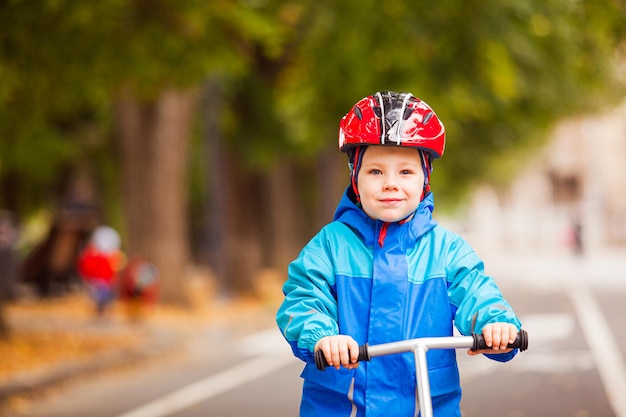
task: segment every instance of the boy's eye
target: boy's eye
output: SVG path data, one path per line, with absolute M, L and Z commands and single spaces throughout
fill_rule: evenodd
M 381 175 L 382 173 L 383 172 L 377 169 L 371 169 L 370 172 L 370 174 L 375 175 Z
M 408 170 L 404 170 L 400 171 L 400 174 L 403 175 L 409 175 L 413 174 L 413 171 L 406 169 Z

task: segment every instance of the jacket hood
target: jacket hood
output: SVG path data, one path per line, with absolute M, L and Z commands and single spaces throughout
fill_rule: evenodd
M 343 195 L 339 203 L 334 216 L 334 221 L 339 221 L 347 225 L 360 235 L 361 239 L 368 245 L 373 245 L 379 238 L 380 231 L 384 229 L 385 222 L 370 218 L 350 197 L 350 186 L 348 186 Z M 394 225 L 407 228 L 408 236 L 409 240 L 414 242 L 421 236 L 436 226 L 437 222 L 432 217 L 432 213 L 434 209 L 434 198 L 431 191 L 419 204 L 412 219 L 405 223 L 397 222 L 388 224 L 389 226 Z

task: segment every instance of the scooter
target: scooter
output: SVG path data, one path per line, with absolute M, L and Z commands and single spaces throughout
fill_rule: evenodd
M 474 351 L 489 348 L 485 343 L 482 334 L 473 334 L 469 336 L 427 337 L 373 345 L 366 344 L 359 346 L 359 354 L 358 361 L 369 361 L 375 357 L 386 355 L 410 352 L 414 352 L 416 371 L 418 398 L 421 417 L 433 417 L 433 412 L 426 352 L 432 349 L 455 349 L 468 348 Z M 521 352 L 528 349 L 528 333 L 524 330 L 520 330 L 514 342 L 509 344 L 508 348 L 519 348 Z M 322 351 L 316 350 L 315 355 L 316 366 L 320 371 L 329 366 Z

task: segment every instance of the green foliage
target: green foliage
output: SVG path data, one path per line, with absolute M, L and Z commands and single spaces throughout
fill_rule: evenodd
M 288 142 L 307 149 L 336 145 L 336 124 L 352 104 L 365 95 L 384 89 L 409 91 L 430 103 L 447 126 L 448 144 L 443 161 L 437 162 L 434 180 L 436 194 L 445 200 L 455 200 L 471 181 L 490 179 L 492 161 L 503 156 L 516 156 L 516 150 L 538 145 L 547 127 L 555 119 L 580 111 L 588 112 L 612 104 L 623 95 L 623 85 L 617 85 L 614 69 L 615 50 L 624 38 L 625 12 L 623 5 L 613 2 L 555 0 L 541 1 L 471 1 L 443 0 L 420 7 L 407 0 L 372 1 L 316 3 L 306 16 L 307 35 L 299 46 L 297 56 L 285 67 L 277 85 L 280 111 L 289 132 Z
M 306 160 L 317 151 L 336 147 L 337 122 L 359 98 L 383 89 L 410 91 L 433 106 L 449 131 L 446 155 L 437 165 L 433 180 L 438 198 L 454 200 L 471 182 L 493 176 L 492 161 L 504 155 L 516 155 L 516 150 L 538 145 L 551 121 L 574 112 L 588 112 L 610 104 L 624 92 L 615 79 L 614 53 L 626 35 L 625 7 L 622 1 L 566 0 L 468 0 L 442 0 L 425 4 L 407 0 L 314 1 L 310 0 L 108 0 L 104 1 L 48 0 L 39 2 L 0 0 L 0 179 L 16 174 L 34 187 L 20 191 L 31 197 L 54 184 L 63 168 L 86 155 L 98 153 L 114 159 L 113 148 L 107 145 L 110 128 L 110 107 L 121 89 L 129 88 L 148 101 L 168 86 L 195 86 L 207 77 L 219 73 L 226 99 L 222 125 L 227 142 L 253 169 L 268 169 L 282 152 Z
M 86 2 L 74 0 L 50 0 L 36 3 L 19 0 L 0 1 L 0 151 L 0 178 L 19 177 L 22 183 L 37 185 L 33 190 L 12 190 L 25 198 L 23 209 L 35 208 L 41 202 L 37 197 L 45 190 L 56 186 L 62 170 L 94 150 L 94 135 L 105 140 L 110 136 L 110 109 L 121 89 L 130 89 L 146 100 L 152 100 L 166 86 L 195 86 L 211 73 L 224 73 L 235 79 L 250 70 L 255 48 L 259 46 L 271 57 L 280 54 L 282 27 L 274 24 L 273 16 L 268 16 L 237 1 L 113 0 Z M 111 158 L 113 149 L 103 140 L 96 140 L 99 151 Z

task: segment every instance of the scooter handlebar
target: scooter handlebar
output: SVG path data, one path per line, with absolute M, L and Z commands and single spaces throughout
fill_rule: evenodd
M 526 331 L 522 329 L 518 333 L 517 337 L 513 343 L 508 344 L 507 348 L 519 348 L 521 352 L 528 349 L 528 335 Z M 482 334 L 472 334 L 471 337 L 473 339 L 469 345 L 464 347 L 468 347 L 473 351 L 487 349 L 491 349 L 486 344 Z M 322 351 L 318 349 L 314 353 L 316 366 L 318 370 L 325 370 L 329 365 Z M 369 348 L 369 344 L 359 346 L 359 353 L 357 361 L 370 361 L 371 359 Z M 414 346 L 419 345 L 419 339 L 414 339 L 415 343 L 409 346 Z M 437 347 L 441 349 L 445 347 Z M 405 350 L 410 351 L 411 349 Z

